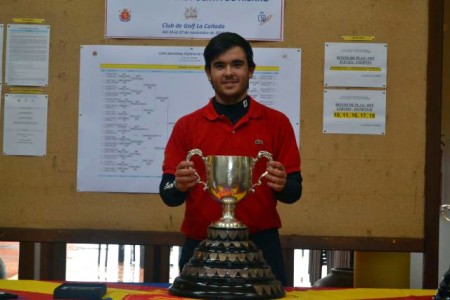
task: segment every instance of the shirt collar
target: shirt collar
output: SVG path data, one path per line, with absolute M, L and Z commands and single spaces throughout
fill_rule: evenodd
M 250 96 L 248 96 L 248 101 L 251 102 L 250 105 L 249 110 L 247 114 L 248 118 L 257 118 L 261 116 L 262 112 L 262 104 L 258 103 L 255 99 Z M 213 121 L 219 119 L 220 115 L 215 110 L 212 102 L 214 98 L 211 98 L 208 104 L 204 107 L 203 111 L 203 115 L 209 120 Z

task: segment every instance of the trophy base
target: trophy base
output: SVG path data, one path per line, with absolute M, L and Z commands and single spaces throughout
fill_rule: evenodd
M 215 222 L 214 222 L 209 226 L 211 226 L 215 228 L 230 229 L 235 228 L 233 229 L 243 228 L 247 229 L 246 225 L 239 221 L 233 218 L 234 219 L 227 218 L 223 218 L 219 220 Z
M 265 261 L 261 250 L 258 250 L 254 243 L 248 239 L 248 231 L 247 227 L 235 228 L 224 228 L 210 225 L 208 229 L 208 238 L 200 243 L 193 255 L 169 289 L 170 294 L 183 297 L 207 299 L 273 299 L 285 297 L 285 292 L 280 283 L 274 276 L 270 268 Z

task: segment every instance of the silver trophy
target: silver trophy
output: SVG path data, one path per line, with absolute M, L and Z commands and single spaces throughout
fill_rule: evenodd
M 206 299 L 272 299 L 285 297 L 285 293 L 280 282 L 274 276 L 269 265 L 265 261 L 263 254 L 249 238 L 248 228 L 234 217 L 235 205 L 246 197 L 256 186 L 261 185 L 261 179 L 267 175 L 267 171 L 260 175 L 257 181 L 253 184 L 253 171 L 256 164 L 261 157 L 272 161 L 272 155 L 266 151 L 260 151 L 256 158 L 244 156 L 210 156 L 204 157 L 200 149 L 194 149 L 188 152 L 186 160 L 190 161 L 193 156 L 197 155 L 205 162 L 206 178 L 203 182 L 197 172 L 197 182 L 204 185 L 204 190 L 210 194 L 214 200 L 222 203 L 222 217 L 208 226 L 207 239 L 201 241 L 194 251 L 193 255 L 184 266 L 180 274 L 174 281 L 169 290 L 170 294 L 184 297 Z
M 450 222 L 450 204 L 445 204 L 441 205 L 441 214 L 445 220 Z
M 238 220 L 234 216 L 235 205 L 246 197 L 249 192 L 254 192 L 255 187 L 261 185 L 262 178 L 267 175 L 267 171 L 260 175 L 256 183 L 253 183 L 253 170 L 256 163 L 262 158 L 272 161 L 272 155 L 266 151 L 260 151 L 256 158 L 245 156 L 208 156 L 204 157 L 201 150 L 194 149 L 188 152 L 186 160 L 190 161 L 193 156 L 197 155 L 201 157 L 205 163 L 206 173 L 206 181 L 202 181 L 198 173 L 195 174 L 198 178 L 197 182 L 204 185 L 204 190 L 209 192 L 213 199 L 222 204 L 222 217 L 211 225 L 216 227 L 227 228 L 233 228 L 246 227 Z
M 450 267 L 447 272 L 444 274 L 443 278 L 438 287 L 437 293 L 435 295 L 432 299 L 435 300 L 443 300 L 450 299 Z M 450 222 L 450 204 L 443 204 L 440 209 L 442 217 L 447 221 Z

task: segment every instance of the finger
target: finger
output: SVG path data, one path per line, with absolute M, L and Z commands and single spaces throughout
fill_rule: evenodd
M 284 180 L 287 176 L 286 172 L 283 170 L 278 169 L 276 168 L 270 167 L 266 170 L 269 172 L 267 173 L 271 175 L 271 176 L 279 178 Z M 274 180 L 275 182 L 275 179 Z
M 183 169 L 190 168 L 194 167 L 194 163 L 191 161 L 183 161 L 178 164 L 177 169 Z
M 266 177 L 267 181 L 275 185 L 277 185 L 284 186 L 286 182 L 286 177 L 282 176 L 277 176 L 269 173 Z
M 179 168 L 181 169 L 177 169 L 175 173 L 175 176 L 179 176 L 181 177 L 186 176 L 190 176 L 195 175 L 196 171 L 195 169 L 191 168 Z
M 183 192 L 188 190 L 197 184 L 197 176 L 193 175 L 189 175 L 191 176 L 176 176 L 175 179 L 175 187 L 179 190 Z
M 176 179 L 175 180 L 178 186 L 195 185 L 197 182 L 197 177 L 195 176 L 186 176 L 184 177 L 176 177 Z
M 275 161 L 270 161 L 268 165 L 273 168 L 276 169 L 282 170 L 283 171 L 285 170 L 284 166 L 281 162 Z
M 284 184 L 275 183 L 270 181 L 268 181 L 267 184 L 269 187 L 273 189 L 273 190 L 278 192 L 283 190 L 284 188 Z

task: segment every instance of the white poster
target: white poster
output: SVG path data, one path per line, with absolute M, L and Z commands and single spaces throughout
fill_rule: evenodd
M 386 88 L 387 58 L 387 44 L 375 43 L 325 43 L 324 85 L 327 87 L 371 87 Z
M 3 24 L 0 24 L 0 58 L 4 57 L 3 56 L 3 38 L 4 28 Z M 3 81 L 3 59 L 0 59 L 0 89 Z M 1 89 L 0 91 L 0 96 L 1 94 Z
M 20 24 L 8 24 L 7 27 L 5 84 L 13 86 L 48 86 L 49 55 L 50 33 L 50 26 L 46 25 Z
M 110 38 L 150 38 L 173 39 L 208 39 L 222 32 L 236 32 L 248 40 L 256 40 L 279 41 L 283 40 L 283 24 L 284 0 L 226 0 L 222 1 L 212 0 L 151 0 L 106 0 L 106 24 L 105 37 Z
M 326 89 L 324 92 L 323 133 L 359 134 L 372 134 L 385 135 L 386 111 L 386 92 L 379 90 L 354 90 L 332 89 Z
M 213 90 L 204 71 L 203 47 L 99 46 L 82 46 L 81 51 L 78 160 L 77 185 L 79 191 L 140 192 L 157 193 L 162 173 L 161 169 L 165 146 L 174 124 L 180 117 L 205 105 L 214 94 Z M 254 56 L 257 67 L 251 80 L 249 93 L 261 102 L 285 113 L 291 121 L 298 140 L 299 134 L 301 49 L 254 48 Z
M 47 95 L 23 94 L 5 94 L 4 124 L 3 141 L 3 151 L 4 155 L 15 155 L 42 156 L 46 155 L 47 133 L 47 122 L 48 100 Z

